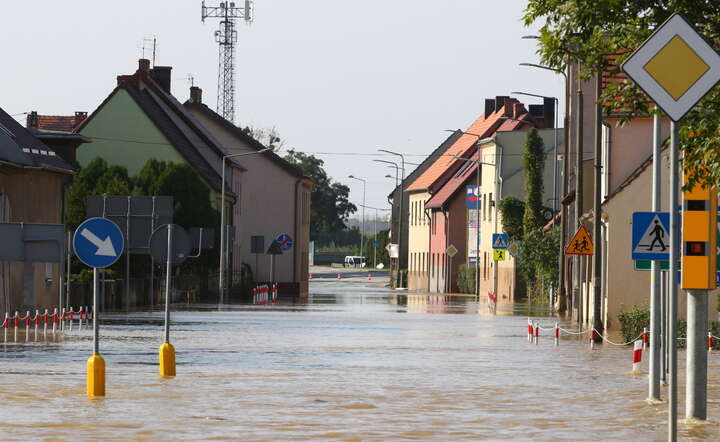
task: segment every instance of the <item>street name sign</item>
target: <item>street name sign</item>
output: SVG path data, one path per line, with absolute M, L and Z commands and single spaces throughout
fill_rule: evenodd
M 493 234 L 492 237 L 492 248 L 495 249 L 507 249 L 509 243 L 509 239 L 507 234 L 503 233 L 499 234 Z
M 665 261 L 669 260 L 669 253 L 671 241 L 669 225 L 669 212 L 634 212 L 632 219 L 633 228 L 632 233 L 632 260 L 658 260 Z
M 123 253 L 125 245 L 123 235 L 118 226 L 114 222 L 104 218 L 97 217 L 88 219 L 79 225 L 74 234 L 73 241 L 73 245 L 76 255 L 85 265 L 95 268 L 105 268 L 115 263 Z
M 682 15 L 675 13 L 655 30 L 651 36 L 622 63 L 621 68 L 673 121 L 679 121 L 720 80 L 720 56 L 686 20 Z
M 594 248 L 593 243 L 587 230 L 582 224 L 565 248 L 565 254 L 570 255 L 593 255 Z
M 451 258 L 455 256 L 458 252 L 458 249 L 452 244 L 448 246 L 445 251 L 447 255 Z

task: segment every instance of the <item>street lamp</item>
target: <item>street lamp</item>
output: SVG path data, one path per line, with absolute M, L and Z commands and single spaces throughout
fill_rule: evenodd
M 402 288 L 402 275 L 401 271 L 402 257 L 402 230 L 403 208 L 404 193 L 405 171 L 405 163 L 404 156 L 399 153 L 383 149 L 378 149 L 379 152 L 382 152 L 401 157 L 401 171 L 400 192 L 400 196 L 398 242 L 398 283 L 397 288 Z
M 225 189 L 226 179 L 225 174 L 226 166 L 225 168 L 226 160 L 229 158 L 237 157 L 262 153 L 272 149 L 270 148 L 264 148 L 263 150 L 226 155 L 222 157 L 222 167 L 221 200 L 220 247 L 219 272 L 219 291 L 220 293 L 219 308 L 223 305 L 224 299 L 224 268 L 226 264 L 224 251 L 225 247 L 225 243 L 224 238 L 226 234 L 225 223 Z
M 531 67 L 541 69 L 548 70 L 557 73 L 562 74 L 565 78 L 567 82 L 567 75 L 564 71 L 556 69 L 550 67 L 532 63 L 519 63 L 519 66 L 527 67 Z
M 365 196 L 366 180 L 361 178 L 354 177 L 353 175 L 349 175 L 348 178 L 357 180 L 363 182 L 363 194 L 362 217 L 361 221 L 360 242 L 360 256 L 363 256 L 364 250 L 363 251 L 364 230 L 364 226 L 365 216 L 364 212 L 365 208 Z
M 554 159 L 553 166 L 554 164 L 553 177 L 553 215 L 557 214 L 558 191 L 557 193 L 558 175 L 558 124 L 559 102 L 558 98 L 522 92 L 511 92 L 512 95 L 521 95 L 554 100 L 555 106 L 554 139 Z

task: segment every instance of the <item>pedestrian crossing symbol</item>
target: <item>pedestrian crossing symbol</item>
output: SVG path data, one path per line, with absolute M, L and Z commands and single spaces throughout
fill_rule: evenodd
M 493 234 L 492 239 L 492 248 L 495 249 L 506 249 L 508 248 L 509 240 L 508 235 L 504 233 L 500 233 L 502 234 Z
M 594 248 L 592 240 L 586 228 L 582 224 L 565 248 L 565 254 L 570 255 L 593 255 Z
M 504 249 L 493 249 L 493 257 L 494 261 L 502 261 L 506 260 L 506 250 Z
M 634 212 L 633 217 L 632 254 L 632 260 L 669 260 L 670 241 L 669 216 L 668 212 Z

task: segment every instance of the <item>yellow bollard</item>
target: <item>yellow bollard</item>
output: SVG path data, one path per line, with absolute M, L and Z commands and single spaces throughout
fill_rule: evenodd
M 95 353 L 87 360 L 87 397 L 100 397 L 105 396 L 105 361 L 99 354 Z
M 172 377 L 176 376 L 175 348 L 168 342 L 166 340 L 161 346 L 159 350 L 160 376 L 165 377 Z

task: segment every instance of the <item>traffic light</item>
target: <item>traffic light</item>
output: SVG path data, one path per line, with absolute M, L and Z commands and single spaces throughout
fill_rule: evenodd
M 710 290 L 716 288 L 716 255 L 717 229 L 716 225 L 717 209 L 717 190 L 713 187 L 702 187 L 702 184 L 697 184 L 689 191 L 683 192 L 682 233 L 682 288 L 693 290 Z M 687 174 L 683 182 L 687 183 Z

